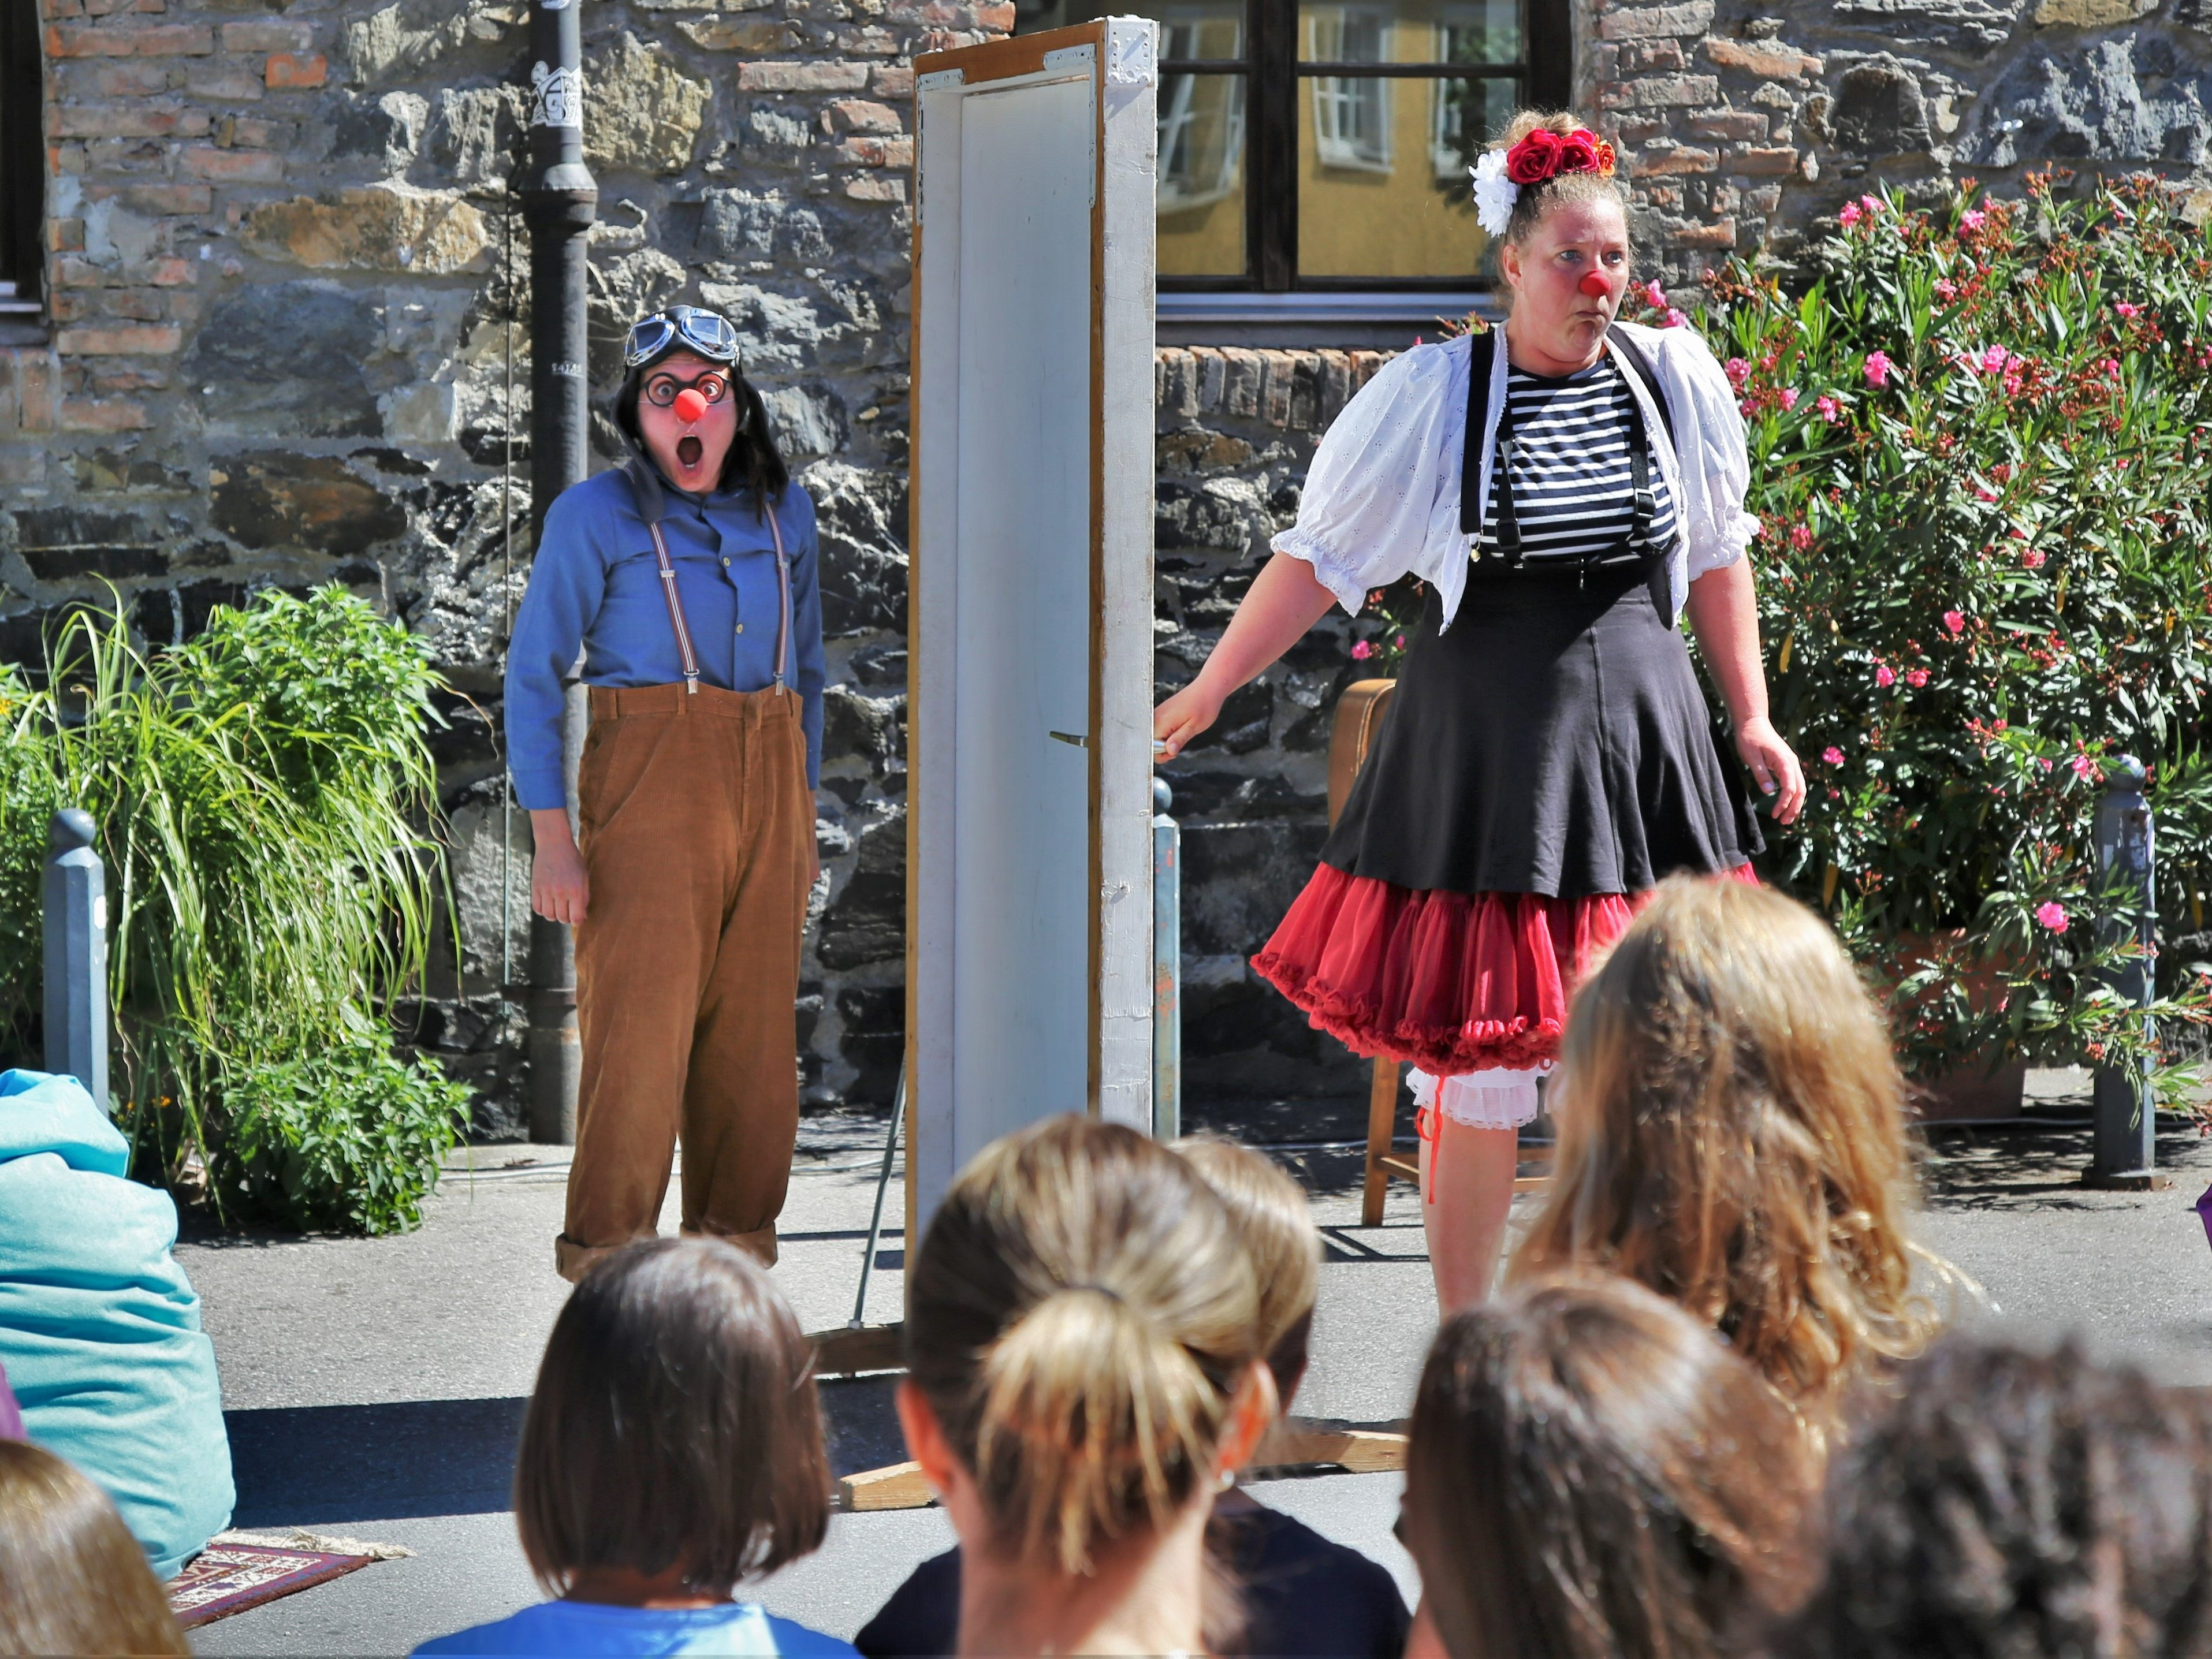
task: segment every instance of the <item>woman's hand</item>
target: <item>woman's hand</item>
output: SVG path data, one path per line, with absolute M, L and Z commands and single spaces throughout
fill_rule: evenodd
M 1224 698 L 1211 688 L 1203 672 L 1198 678 L 1160 703 L 1156 710 L 1154 736 L 1167 745 L 1156 757 L 1157 762 L 1174 759 L 1189 742 L 1212 726 L 1218 720 Z
M 1796 755 L 1763 715 L 1746 721 L 1737 727 L 1735 739 L 1739 754 L 1763 792 L 1774 798 L 1773 821 L 1784 826 L 1794 822 L 1802 811 L 1806 793 L 1805 777 Z
M 532 902 L 534 911 L 550 920 L 573 927 L 584 921 L 588 901 L 588 880 L 585 865 L 571 833 L 565 808 L 532 810 L 531 817 L 535 849 L 532 866 Z

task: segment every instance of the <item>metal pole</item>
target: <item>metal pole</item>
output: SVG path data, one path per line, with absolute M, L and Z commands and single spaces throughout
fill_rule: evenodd
M 583 161 L 580 0 L 537 0 L 531 11 L 532 91 L 529 173 L 521 203 L 531 235 L 532 471 L 533 547 L 553 499 L 588 474 L 586 333 L 586 235 L 595 217 L 597 186 Z M 568 928 L 533 915 L 531 926 L 528 1057 L 531 1133 L 539 1142 L 574 1143 L 580 1066 L 576 1024 L 573 939 Z M 575 766 L 583 740 L 585 700 L 581 684 L 570 683 L 564 712 L 563 749 L 573 830 Z
M 864 1322 L 865 1304 L 870 1278 L 875 1261 L 886 1194 L 895 1161 L 906 1103 L 906 1077 L 902 1062 L 894 1098 L 891 1121 L 878 1178 L 858 1289 L 850 1327 L 860 1328 Z
M 104 1113 L 109 1107 L 105 867 L 94 847 L 98 828 L 88 811 L 70 807 L 55 813 L 49 828 L 50 856 L 45 866 L 43 890 L 45 1060 L 47 1072 L 75 1077 Z
M 1169 783 L 1156 775 L 1153 780 L 1153 955 L 1154 989 L 1152 1128 L 1156 1139 L 1172 1140 L 1181 1135 L 1181 1068 L 1180 828 L 1169 813 L 1173 799 Z
M 2107 947 L 2134 940 L 2141 953 L 2112 970 L 2112 988 L 2139 1007 L 2148 1007 L 2154 997 L 2155 927 L 2154 830 L 2151 814 L 2142 793 L 2147 773 L 2134 757 L 2122 757 L 2110 768 L 2096 819 L 2097 863 L 2110 902 L 2118 906 L 2098 920 L 2099 942 Z M 2082 1181 L 2091 1187 L 2143 1189 L 2165 1184 L 2154 1171 L 2154 1094 L 2118 1066 L 2098 1066 L 2094 1081 L 2094 1159 Z

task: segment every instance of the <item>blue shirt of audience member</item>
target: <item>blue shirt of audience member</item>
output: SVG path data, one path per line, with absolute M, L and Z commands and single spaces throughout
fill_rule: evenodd
M 414 1650 L 416 1655 L 507 1656 L 734 1656 L 743 1659 L 851 1659 L 855 1651 L 848 1644 L 766 1612 L 755 1603 L 732 1602 L 702 1608 L 653 1608 L 557 1600 L 524 1608 L 507 1618 L 425 1643 Z

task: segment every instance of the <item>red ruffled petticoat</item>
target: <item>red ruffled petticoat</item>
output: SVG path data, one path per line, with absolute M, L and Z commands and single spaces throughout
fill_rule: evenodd
M 1351 875 L 1322 864 L 1252 965 L 1322 1029 L 1362 1055 L 1393 1058 L 1441 1077 L 1492 1068 L 1529 1068 L 1555 1060 L 1571 996 L 1594 958 L 1618 939 L 1652 893 L 1560 898 L 1535 894 L 1421 891 Z M 1758 878 L 1747 863 L 1723 873 L 1755 884 Z

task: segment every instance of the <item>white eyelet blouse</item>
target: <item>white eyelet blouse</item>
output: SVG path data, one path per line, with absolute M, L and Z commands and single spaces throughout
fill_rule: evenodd
M 1436 586 L 1448 628 L 1462 598 L 1469 562 L 1469 538 L 1459 527 L 1471 336 L 1413 347 L 1389 362 L 1352 398 L 1323 436 L 1308 475 L 1296 524 L 1272 538 L 1273 550 L 1304 560 L 1348 612 L 1358 614 L 1368 592 L 1410 573 Z M 1620 325 L 1645 352 L 1664 392 L 1676 438 L 1672 447 L 1642 377 L 1632 370 L 1623 374 L 1638 404 L 1655 459 L 1680 510 L 1682 532 L 1671 560 L 1672 604 L 1678 617 L 1692 580 L 1741 559 L 1760 523 L 1743 508 L 1750 473 L 1737 396 L 1703 337 L 1688 326 L 1656 330 L 1627 323 Z M 1494 352 L 1479 481 L 1482 515 L 1487 515 L 1497 422 L 1506 403 L 1507 353 Z

